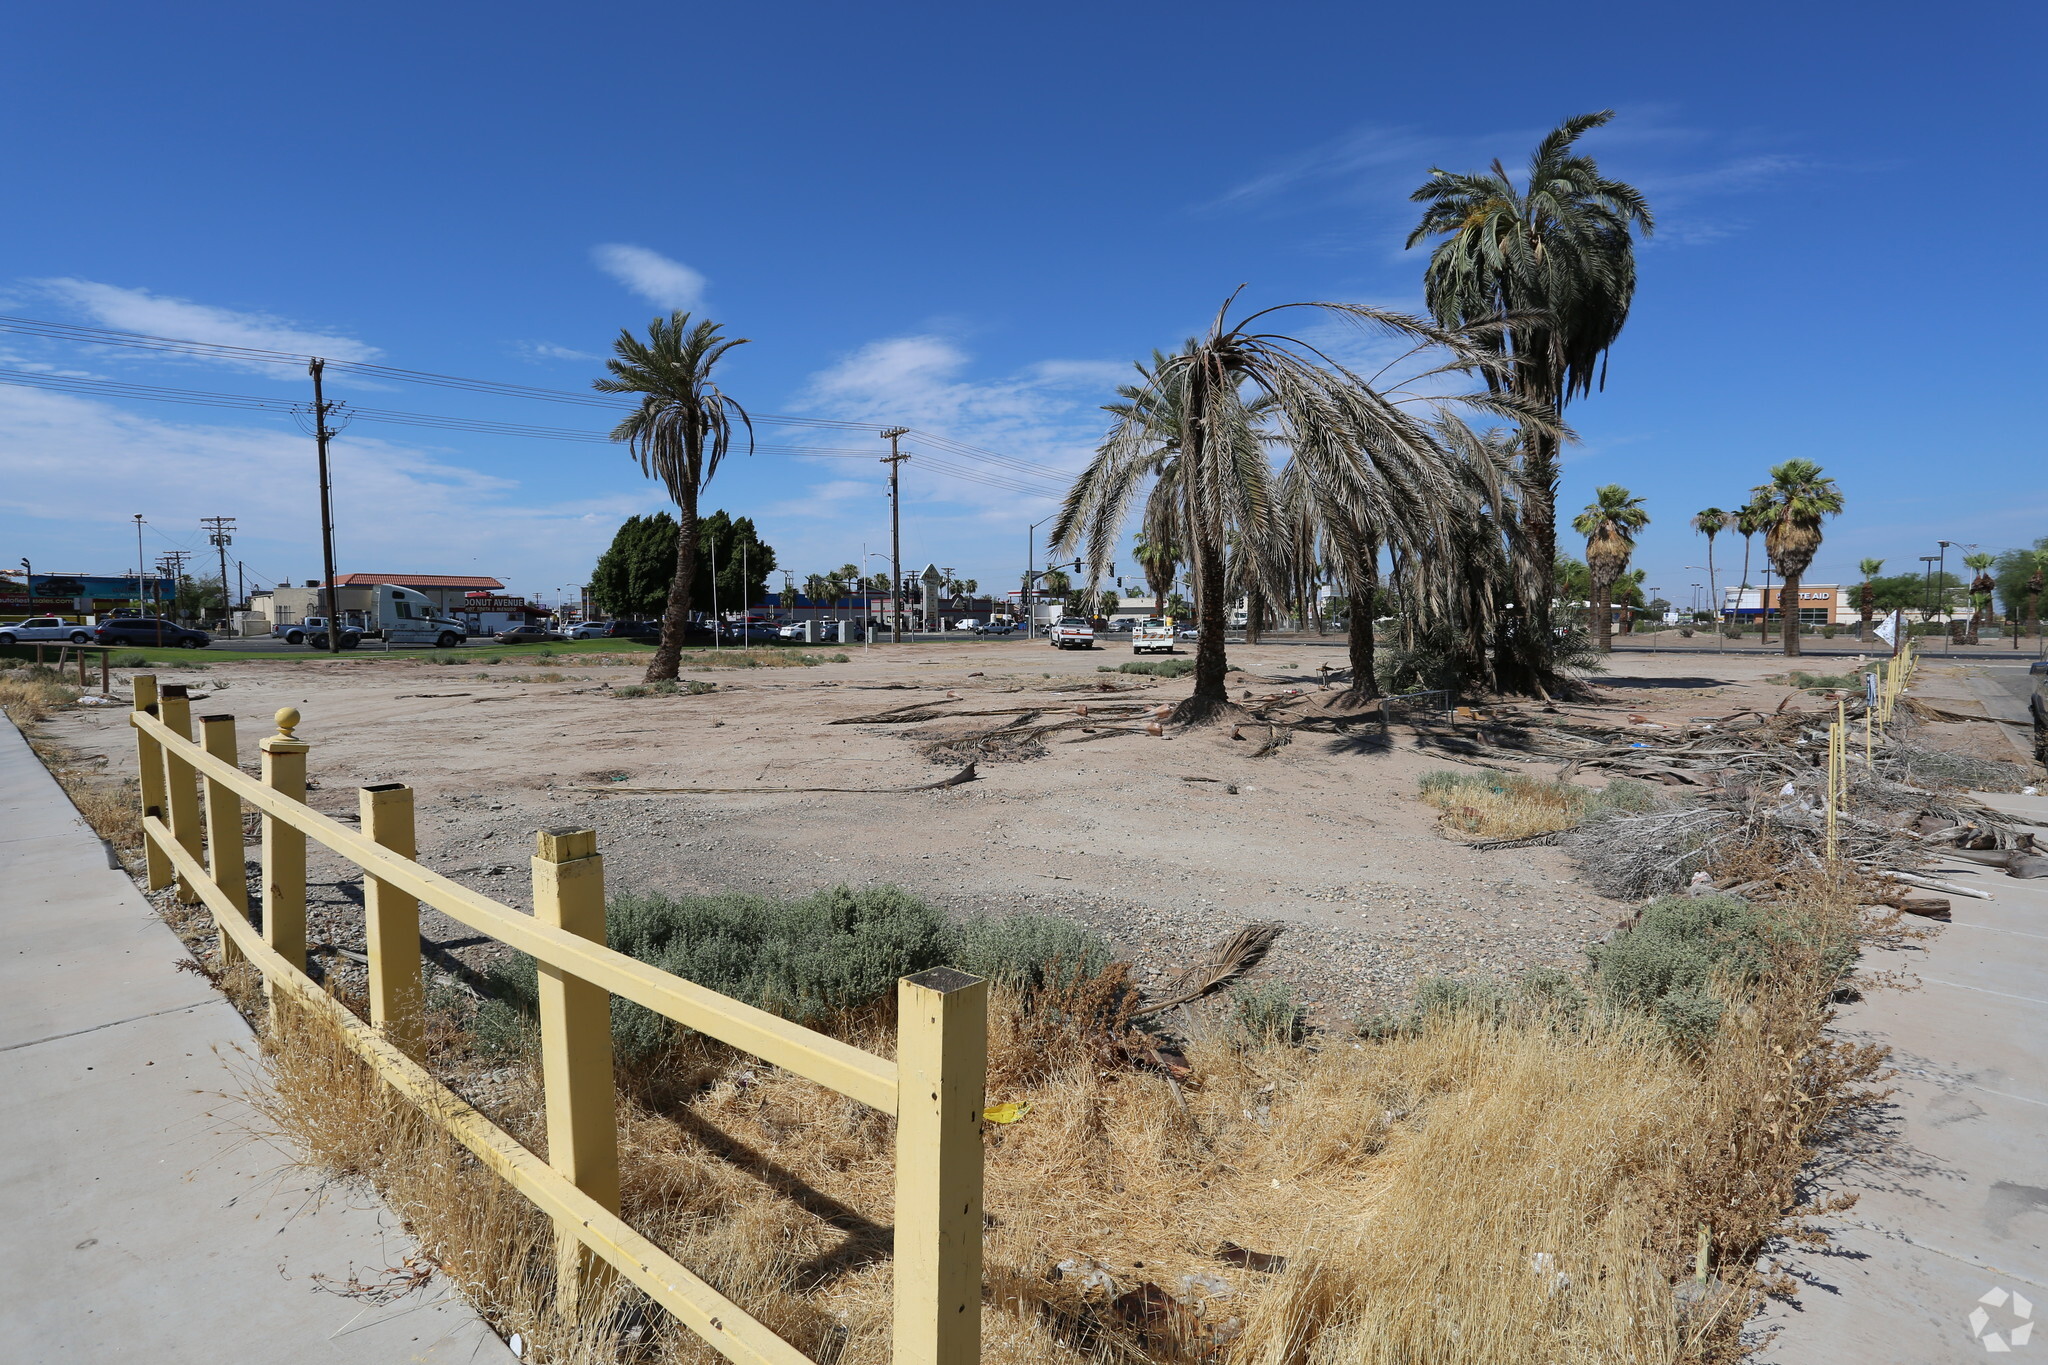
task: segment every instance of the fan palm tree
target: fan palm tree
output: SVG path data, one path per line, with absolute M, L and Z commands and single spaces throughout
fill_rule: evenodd
M 1885 561 L 1881 558 L 1866 558 L 1859 560 L 1858 570 L 1862 580 L 1860 599 L 1860 617 L 1858 635 L 1859 641 L 1869 641 L 1871 633 L 1871 623 L 1874 612 L 1874 600 L 1872 580 L 1881 573 Z
M 1134 552 L 1148 587 L 1153 594 L 1155 615 L 1164 617 L 1166 595 L 1172 591 L 1180 560 L 1179 551 L 1171 540 L 1163 538 L 1156 539 L 1142 531 L 1136 539 Z
M 1976 571 L 1969 588 L 1973 609 L 1967 640 L 1972 644 L 1979 643 L 1981 624 L 1990 618 L 1996 583 L 1989 571 L 1996 562 L 1996 555 L 1981 551 L 1964 557 L 1964 566 Z
M 1498 319 L 1506 323 L 1494 343 L 1514 364 L 1498 380 L 1532 407 L 1561 416 L 1570 401 L 1604 385 L 1606 358 L 1628 318 L 1635 286 L 1634 232 L 1648 237 L 1655 224 L 1646 200 L 1632 185 L 1605 177 L 1593 159 L 1574 150 L 1579 137 L 1611 120 L 1612 110 L 1569 118 L 1540 141 L 1519 188 L 1498 159 L 1485 172 L 1455 173 L 1436 168 L 1410 199 L 1428 205 L 1407 246 L 1438 236 L 1425 271 L 1425 293 L 1431 313 L 1445 327 Z M 1522 436 L 1523 481 L 1529 490 L 1520 510 L 1531 570 L 1541 579 L 1540 595 L 1526 604 L 1529 640 L 1549 642 L 1560 441 L 1557 432 L 1525 427 Z
M 1733 515 L 1717 507 L 1710 506 L 1695 514 L 1690 523 L 1693 530 L 1705 536 L 1710 598 L 1715 604 L 1717 619 L 1722 615 L 1715 574 L 1714 543 L 1717 535 L 1731 526 L 1734 520 Z
M 751 453 L 753 428 L 745 410 L 712 382 L 711 374 L 720 358 L 747 339 L 722 337 L 720 325 L 706 318 L 692 325 L 690 314 L 678 310 L 668 318 L 653 319 L 644 342 L 629 330 L 622 331 L 606 364 L 610 376 L 592 382 L 598 392 L 639 395 L 640 406 L 614 428 L 610 439 L 626 444 L 647 477 L 659 479 L 678 508 L 677 561 L 662 622 L 660 642 L 646 671 L 646 681 L 676 680 L 693 584 L 698 538 L 698 499 L 731 447 L 735 418 L 745 430 Z
M 1642 507 L 1642 501 L 1623 486 L 1610 484 L 1596 488 L 1595 499 L 1574 520 L 1573 527 L 1588 540 L 1586 562 L 1591 579 L 1596 648 L 1602 653 L 1612 652 L 1611 592 L 1614 582 L 1626 569 L 1634 548 L 1634 533 L 1649 523 L 1649 517 Z
M 1812 461 L 1797 457 L 1771 468 L 1771 482 L 1756 489 L 1757 498 L 1769 512 L 1770 520 L 1765 533 L 1767 551 L 1782 577 L 1778 597 L 1783 628 L 1783 653 L 1789 657 L 1801 654 L 1797 592 L 1802 578 L 1822 542 L 1822 519 L 1842 512 L 1845 500 L 1834 480 L 1825 477 L 1821 466 Z
M 1767 530 L 1771 520 L 1771 508 L 1759 492 L 1732 514 L 1732 525 L 1744 538 L 1744 556 L 1741 589 L 1745 591 L 1752 586 L 1749 576 L 1751 550 L 1754 536 Z M 1765 631 L 1767 639 L 1768 613 L 1760 607 L 1759 616 L 1760 630 Z
M 1398 338 L 1417 352 L 1441 347 L 1450 358 L 1423 373 L 1479 369 L 1498 374 L 1506 365 L 1468 336 L 1385 310 L 1338 303 L 1287 304 L 1230 320 L 1235 294 L 1219 310 L 1209 332 L 1139 371 L 1145 382 L 1107 409 L 1117 418 L 1094 459 L 1075 481 L 1051 534 L 1059 552 L 1086 541 L 1092 577 L 1100 575 L 1140 489 L 1154 481 L 1149 516 L 1167 485 L 1179 542 L 1189 553 L 1198 623 L 1194 695 L 1176 711 L 1181 721 L 1205 720 L 1226 704 L 1224 634 L 1232 588 L 1285 599 L 1289 554 L 1269 443 L 1288 449 L 1320 504 L 1378 526 L 1397 509 L 1421 509 L 1429 520 L 1449 516 L 1456 487 L 1450 464 L 1429 424 L 1404 410 L 1402 402 L 1295 337 L 1256 329 L 1261 322 L 1286 309 L 1309 309 L 1326 318 Z M 1455 400 L 1557 430 L 1542 414 L 1511 395 L 1489 393 Z M 1356 684 L 1371 686 L 1370 659 Z

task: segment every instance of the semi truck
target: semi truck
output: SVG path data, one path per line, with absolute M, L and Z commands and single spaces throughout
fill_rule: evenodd
M 387 647 L 395 645 L 419 645 L 443 648 L 459 646 L 468 637 L 465 623 L 439 614 L 430 599 L 420 592 L 391 584 L 380 584 L 373 587 L 374 616 L 361 627 L 342 626 L 340 643 L 343 649 L 352 648 L 365 634 L 382 637 Z M 292 643 L 306 643 L 317 649 L 326 649 L 326 618 L 310 617 L 295 625 L 278 627 L 272 632 Z

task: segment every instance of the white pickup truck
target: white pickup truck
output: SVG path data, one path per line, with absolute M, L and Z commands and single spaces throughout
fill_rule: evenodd
M 1094 631 L 1091 623 L 1086 618 L 1070 616 L 1057 619 L 1048 633 L 1051 646 L 1057 649 L 1068 649 L 1073 648 L 1094 649 Z
M 1171 625 L 1161 618 L 1148 618 L 1135 625 L 1132 636 L 1133 654 L 1153 652 L 1173 653 L 1175 646 L 1175 634 Z
M 95 640 L 93 628 L 81 621 L 55 616 L 29 617 L 17 623 L 0 623 L 0 647 L 21 642 L 62 641 L 77 644 L 90 644 Z

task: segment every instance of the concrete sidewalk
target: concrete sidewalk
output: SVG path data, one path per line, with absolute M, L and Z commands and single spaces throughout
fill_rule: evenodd
M 2048 881 L 2011 879 L 1998 870 L 1958 860 L 1930 867 L 1931 875 L 1992 893 L 1993 900 L 1952 897 L 1953 921 L 1920 945 L 1864 954 L 1861 974 L 1901 973 L 1914 985 L 1910 990 L 1879 989 L 1841 1011 L 1836 1036 L 1887 1045 L 1899 1074 L 1862 1160 L 1821 1181 L 1820 1194 L 1856 1193 L 1855 1208 L 1819 1221 L 1834 1238 L 1831 1247 L 1777 1258 L 1803 1283 L 1797 1308 L 1773 1307 L 1760 1325 L 1783 1329 L 1757 1359 L 1770 1365 L 1819 1365 L 1847 1360 L 1922 1365 L 1979 1360 L 2009 1351 L 2048 1354 Z M 1984 796 L 1988 804 L 2044 824 L 2039 836 L 2048 843 L 2048 797 Z
M 382 1306 L 333 1293 L 354 1278 L 374 1283 L 415 1249 L 395 1220 L 368 1195 L 324 1194 L 287 1153 L 251 1133 L 241 1094 L 257 1053 L 243 1019 L 198 976 L 175 967 L 187 954 L 124 873 L 110 869 L 102 846 L 12 725 L 0 718 L 0 1094 L 0 1225 L 7 1229 L 0 1251 L 0 1357 L 25 1364 L 148 1360 L 153 1365 L 298 1365 L 302 1362 L 510 1362 L 510 1352 L 441 1281 Z

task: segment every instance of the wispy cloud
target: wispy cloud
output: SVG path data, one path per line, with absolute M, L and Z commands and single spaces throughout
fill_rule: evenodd
M 697 270 L 645 247 L 627 244 L 604 244 L 592 248 L 592 259 L 600 269 L 643 299 L 670 310 L 697 311 L 703 306 L 706 277 Z
M 516 343 L 513 349 L 516 356 L 531 361 L 595 361 L 603 358 L 598 355 L 550 343 L 529 341 Z
M 236 347 L 320 356 L 335 360 L 370 361 L 382 354 L 376 347 L 346 336 L 309 329 L 267 313 L 240 311 L 99 282 L 65 277 L 30 281 L 32 286 L 107 328 Z M 263 361 L 220 362 L 270 374 L 279 368 Z
M 182 532 L 198 543 L 198 518 L 216 513 L 220 489 L 234 489 L 232 509 L 240 520 L 235 551 L 260 576 L 306 577 L 317 570 L 317 553 L 306 533 L 306 507 L 313 496 L 307 438 L 294 429 L 165 421 L 78 396 L 0 386 L 0 517 L 34 554 L 85 569 L 129 562 L 135 547 L 127 513 L 146 508 L 151 525 L 177 543 Z M 559 501 L 523 489 L 519 482 L 456 462 L 442 454 L 348 431 L 333 443 L 339 567 L 490 573 L 528 592 L 580 579 L 626 514 L 644 509 L 636 493 Z M 108 488 L 129 495 L 110 509 Z

